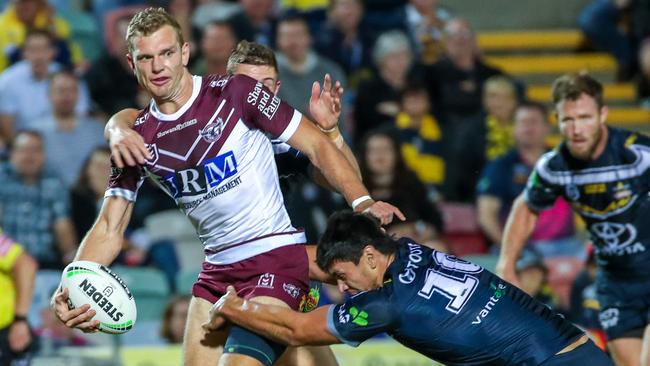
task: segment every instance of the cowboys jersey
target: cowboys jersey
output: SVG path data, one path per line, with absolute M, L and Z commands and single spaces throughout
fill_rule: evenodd
M 650 215 L 650 200 L 648 196 L 648 190 L 650 182 L 650 138 L 630 131 L 609 127 L 609 137 L 604 151 L 595 161 L 584 161 L 573 158 L 564 142 L 540 159 L 530 177 L 524 193 L 525 200 L 531 209 L 538 211 L 552 206 L 558 196 L 562 196 L 571 204 L 573 208 L 585 221 L 595 247 L 599 267 L 606 278 L 647 278 L 650 274 L 650 227 L 648 219 Z

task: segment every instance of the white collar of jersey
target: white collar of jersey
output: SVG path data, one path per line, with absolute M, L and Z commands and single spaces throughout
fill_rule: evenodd
M 175 121 L 179 119 L 190 107 L 193 103 L 197 97 L 200 91 L 202 82 L 202 76 L 193 75 L 192 78 L 193 86 L 192 94 L 188 101 L 177 111 L 172 114 L 165 114 L 160 111 L 157 106 L 154 100 L 152 98 L 150 105 L 150 111 L 153 116 L 159 120 L 164 121 Z

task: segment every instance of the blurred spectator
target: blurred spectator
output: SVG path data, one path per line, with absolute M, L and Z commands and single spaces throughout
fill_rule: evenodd
M 362 136 L 370 130 L 383 125 L 393 125 L 400 108 L 399 104 L 400 94 L 407 83 L 408 75 L 413 59 L 410 43 L 405 34 L 400 31 L 391 31 L 381 35 L 377 40 L 373 49 L 373 60 L 378 70 L 377 75 L 360 83 L 357 93 L 354 110 L 355 132 L 354 130 L 355 143 L 358 143 Z
M 430 92 L 433 99 L 433 103 L 445 124 L 452 124 L 456 121 L 475 116 L 482 111 L 481 99 L 483 88 L 483 83 L 491 76 L 501 74 L 501 71 L 485 64 L 481 59 L 474 32 L 469 22 L 462 18 L 454 18 L 446 23 L 444 28 L 445 54 L 441 60 L 430 66 L 425 67 L 425 76 L 427 84 L 431 88 Z
M 393 30 L 407 31 L 405 9 L 406 4 L 408 4 L 408 0 L 363 0 L 365 11 L 363 22 L 365 27 L 366 27 L 374 32 L 376 36 L 388 31 Z
M 368 77 L 372 66 L 370 53 L 372 45 L 366 30 L 360 26 L 364 11 L 362 0 L 332 0 L 328 16 L 328 20 L 323 29 L 315 34 L 315 47 L 319 53 L 334 61 L 342 67 L 346 74 L 349 86 L 355 90 L 361 78 Z
M 453 153 L 449 158 L 448 164 L 456 169 L 450 171 L 446 184 L 450 198 L 460 201 L 474 202 L 476 187 L 480 174 L 486 163 L 506 154 L 515 144 L 513 132 L 513 119 L 517 101 L 516 87 L 513 81 L 508 77 L 499 75 L 491 77 L 485 82 L 483 92 L 483 104 L 486 112 L 475 119 L 467 119 L 458 130 L 458 140 L 452 148 Z M 462 162 L 462 166 L 456 165 Z
M 606 336 L 599 321 L 600 305 L 597 297 L 597 293 L 595 281 L 597 273 L 597 267 L 593 250 L 593 245 L 589 244 L 587 248 L 588 253 L 585 267 L 576 277 L 571 287 L 569 317 L 571 321 L 587 331 L 590 336 L 600 348 L 605 349 L 606 345 Z
M 307 21 L 311 34 L 316 34 L 321 28 L 326 19 L 328 6 L 331 4 L 331 0 L 281 0 L 279 1 L 281 13 L 287 15 L 299 15 Z
M 107 50 L 97 61 L 93 63 L 85 78 L 89 88 L 91 97 L 99 106 L 104 113 L 111 115 L 125 108 L 142 108 L 147 105 L 150 99 L 145 92 L 141 91 L 136 78 L 128 63 L 126 56 L 128 49 L 126 41 L 126 33 L 130 19 L 139 8 L 134 8 L 115 17 L 107 17 L 106 30 L 112 30 L 107 36 Z M 110 19 L 114 20 L 114 24 L 108 24 Z
M 399 152 L 399 145 L 396 139 L 389 130 L 380 130 L 370 131 L 363 139 L 359 149 L 359 163 L 364 183 L 373 198 L 393 204 L 401 210 L 408 220 L 404 222 L 394 222 L 387 227 L 388 231 L 397 235 L 409 237 L 420 243 L 442 250 L 447 248 L 438 240 L 443 228 L 442 217 L 436 206 L 429 200 L 425 186 L 420 182 L 415 174 L 407 168 Z
M 138 195 L 138 201 L 135 205 L 123 249 L 115 262 L 131 266 L 153 266 L 163 271 L 167 279 L 170 290 L 174 292 L 176 287 L 175 279 L 179 269 L 178 259 L 173 244 L 167 240 L 151 241 L 142 226 L 144 221 L 142 212 L 149 215 L 171 207 L 168 199 L 152 194 L 153 189 L 149 183 L 144 183 Z M 92 227 L 101 207 L 106 189 L 110 170 L 110 150 L 105 146 L 99 146 L 94 149 L 81 166 L 78 180 L 72 190 L 71 195 L 72 217 L 78 238 L 83 238 L 88 230 Z M 156 204 L 163 208 L 154 207 Z
M 533 250 L 525 250 L 517 261 L 516 268 L 517 275 L 520 281 L 520 289 L 532 297 L 536 300 L 541 302 L 553 309 L 558 310 L 559 304 L 559 297 L 553 293 L 548 283 L 548 270 L 541 255 Z
M 185 325 L 188 311 L 191 297 L 190 295 L 186 295 L 182 296 L 172 297 L 164 310 L 161 327 L 161 337 L 172 344 L 182 344 L 185 329 Z
M 230 23 L 223 21 L 216 21 L 208 24 L 203 30 L 200 44 L 201 56 L 195 63 L 192 69 L 192 73 L 196 75 L 206 75 L 210 74 L 225 75 L 226 71 L 228 58 L 237 45 L 238 40 Z
M 103 126 L 100 122 L 85 115 L 79 115 L 75 113 L 75 107 L 79 98 L 79 80 L 75 75 L 69 72 L 58 72 L 51 77 L 49 95 L 52 112 L 42 117 L 44 145 L 47 158 L 47 163 L 50 168 L 58 172 L 66 188 L 70 188 L 76 181 L 83 162 L 96 146 L 106 144 L 103 135 Z
M 43 30 L 53 34 L 54 48 L 58 50 L 57 61 L 65 65 L 79 65 L 83 60 L 79 46 L 69 43 L 70 31 L 70 25 L 55 13 L 54 9 L 48 5 L 47 0 L 12 0 L 10 4 L 0 15 L 0 70 L 4 70 L 11 62 L 19 59 L 21 55 L 18 51 L 26 39 L 28 32 L 34 30 Z
M 251 41 L 270 47 L 274 39 L 276 23 L 276 19 L 273 13 L 274 8 L 274 4 L 273 0 L 238 0 L 242 10 L 234 14 L 229 20 L 235 29 L 239 39 Z
M 650 109 L 650 38 L 646 38 L 640 45 L 638 59 L 640 71 L 636 79 L 637 89 L 637 100 L 641 107 L 648 109 Z
M 641 41 L 649 37 L 650 37 L 650 0 L 636 0 L 632 2 L 632 21 L 634 29 L 634 33 L 636 41 Z
M 23 251 L 23 248 L 0 230 L 0 295 L 0 343 L 0 365 L 15 366 L 29 364 L 33 351 L 33 336 L 27 318 L 31 305 L 35 277 L 38 267 L 33 258 Z
M 342 70 L 337 64 L 318 55 L 312 49 L 312 39 L 306 21 L 298 16 L 291 16 L 282 19 L 278 24 L 277 35 L 277 44 L 279 52 L 277 58 L 279 73 L 281 75 L 283 88 L 278 92 L 279 97 L 293 106 L 304 114 L 309 115 L 309 100 L 311 95 L 310 91 L 315 80 L 323 80 L 324 74 L 329 73 L 333 81 L 340 81 L 344 89 L 346 84 L 345 76 Z M 345 116 L 345 109 L 340 113 Z
M 444 52 L 443 29 L 446 22 L 451 18 L 451 14 L 446 10 L 440 7 L 437 0 L 409 0 L 410 4 L 406 8 L 407 23 L 409 27 L 410 34 L 416 45 L 416 52 L 419 57 L 422 64 L 429 65 L 438 61 L 442 56 Z
M 399 132 L 402 155 L 408 168 L 417 174 L 419 180 L 428 187 L 430 193 L 435 193 L 442 184 L 445 176 L 445 163 L 442 157 L 442 149 L 441 142 L 443 137 L 438 122 L 431 112 L 429 97 L 426 89 L 423 85 L 415 84 L 409 84 L 401 94 L 401 110 L 396 119 L 396 126 Z
M 21 131 L 16 136 L 10 154 L 10 162 L 0 164 L 0 225 L 9 235 L 22 244 L 25 248 L 38 261 L 40 268 L 53 269 L 60 269 L 72 260 L 76 251 L 77 243 L 74 226 L 69 216 L 69 197 L 59 178 L 48 170 L 44 164 L 43 139 L 37 131 Z
M 578 18 L 578 23 L 581 29 L 594 45 L 598 49 L 612 54 L 616 59 L 619 67 L 618 74 L 618 80 L 626 80 L 632 77 L 634 57 L 631 34 L 619 25 L 623 17 L 624 11 L 632 5 L 632 0 L 592 0 L 581 12 Z
M 477 201 L 479 222 L 484 232 L 497 249 L 501 243 L 503 230 L 511 205 L 524 188 L 536 162 L 547 150 L 545 140 L 549 132 L 550 126 L 547 117 L 547 109 L 541 104 L 533 102 L 524 102 L 516 108 L 514 132 L 516 147 L 503 156 L 494 160 L 486 165 L 477 187 Z M 553 207 L 547 211 L 541 212 L 528 244 L 545 258 L 561 255 L 579 255 L 583 250 L 582 243 L 575 239 L 574 220 L 570 205 L 561 197 L 555 203 Z
M 50 104 L 48 98 L 49 74 L 60 70 L 61 66 L 53 61 L 55 53 L 52 36 L 47 31 L 35 30 L 27 34 L 23 48 L 24 60 L 13 65 L 0 74 L 0 125 L 2 136 L 10 141 L 16 131 L 22 129 L 42 129 L 42 122 L 40 117 L 50 111 Z M 89 108 L 89 99 L 86 89 L 82 89 L 76 108 L 76 113 L 86 113 Z

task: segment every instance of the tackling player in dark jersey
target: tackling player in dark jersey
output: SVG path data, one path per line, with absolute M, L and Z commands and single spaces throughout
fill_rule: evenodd
M 420 245 L 406 238 L 395 240 L 385 234 L 374 220 L 363 214 L 341 212 L 332 216 L 317 250 L 317 266 L 337 278 L 339 288 L 356 294 L 343 304 L 325 306 L 308 313 L 299 313 L 274 306 L 254 304 L 237 297 L 232 289 L 213 306 L 210 322 L 204 325 L 208 330 L 220 327 L 226 319 L 278 341 L 292 345 L 346 343 L 354 346 L 384 331 L 404 345 L 432 359 L 451 365 L 574 365 L 580 362 L 589 362 L 590 366 L 612 365 L 612 361 L 579 330 L 561 316 L 512 285 L 477 265 Z
M 601 307 L 600 321 L 608 336 L 608 346 L 618 365 L 647 365 L 650 360 L 650 338 L 648 325 L 650 321 L 650 224 L 650 199 L 648 195 L 650 179 L 650 139 L 640 134 L 606 126 L 608 110 L 603 101 L 603 89 L 600 83 L 587 74 L 564 76 L 555 81 L 553 88 L 553 100 L 564 141 L 554 150 L 542 156 L 530 177 L 526 188 L 513 206 L 506 226 L 497 270 L 506 280 L 517 283 L 514 267 L 519 254 L 538 217 L 538 212 L 552 205 L 557 197 L 563 196 L 585 221 L 595 247 L 598 267 L 597 292 Z

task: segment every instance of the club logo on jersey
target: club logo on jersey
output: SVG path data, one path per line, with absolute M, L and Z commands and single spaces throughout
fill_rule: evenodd
M 506 285 L 500 283 L 496 285 L 492 282 L 490 282 L 490 287 L 494 292 L 487 302 L 472 322 L 473 325 L 477 325 L 482 323 L 482 320 L 488 316 L 490 312 L 493 308 L 503 296 L 505 293 Z
M 615 199 L 620 200 L 630 197 L 632 194 L 632 192 L 629 184 L 621 182 L 619 182 L 613 187 L 614 197 Z
M 269 273 L 265 273 L 259 277 L 257 287 L 261 287 L 273 289 L 274 287 L 274 274 Z
M 415 280 L 416 276 L 416 271 L 420 266 L 416 265 L 422 261 L 422 250 L 420 246 L 412 243 L 408 243 L 409 252 L 408 261 L 404 269 L 398 276 L 399 281 L 404 284 L 410 284 Z
M 206 125 L 199 133 L 202 138 L 207 142 L 211 143 L 219 139 L 222 133 L 225 124 L 222 118 L 218 117 L 217 116 L 216 120 Z
M 575 184 L 571 183 L 571 184 L 566 185 L 565 189 L 566 197 L 571 201 L 577 201 L 580 197 L 580 192 L 578 188 Z
M 616 326 L 618 322 L 619 318 L 619 310 L 616 308 L 610 308 L 603 311 L 599 314 L 599 320 L 602 326 L 605 330 L 612 327 Z
M 283 290 L 295 299 L 298 298 L 298 297 L 300 293 L 300 289 L 296 286 L 292 284 L 283 283 Z
M 179 198 L 183 196 L 193 196 L 206 193 L 227 179 L 237 174 L 237 162 L 233 152 L 229 151 L 216 157 L 206 161 L 197 167 L 178 171 L 162 179 L 162 182 L 166 187 L 174 198 Z
M 598 252 L 610 256 L 621 256 L 645 251 L 645 246 L 639 242 L 635 242 L 637 238 L 637 229 L 631 224 L 626 224 L 607 222 L 600 222 L 593 225 L 589 228 L 590 232 L 597 238 L 601 245 L 597 247 Z

